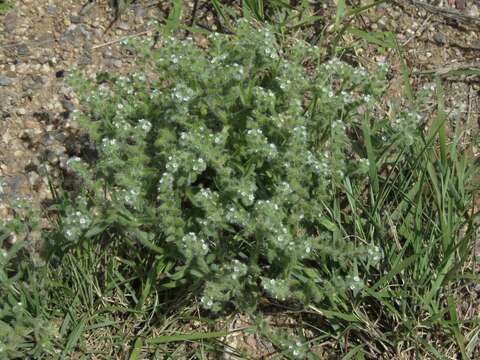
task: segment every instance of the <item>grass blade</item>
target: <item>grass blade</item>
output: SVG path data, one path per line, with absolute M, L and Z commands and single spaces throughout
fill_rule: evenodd
M 162 336 L 154 337 L 147 339 L 146 343 L 150 345 L 167 344 L 167 343 L 183 341 L 193 341 L 213 339 L 226 336 L 230 333 L 223 331 L 218 331 L 220 332 L 198 333 L 184 334 L 169 336 Z

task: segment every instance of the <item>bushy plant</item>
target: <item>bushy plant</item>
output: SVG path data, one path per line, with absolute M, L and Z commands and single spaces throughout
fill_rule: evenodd
M 42 297 L 43 279 L 35 272 L 40 262 L 33 249 L 35 241 L 38 241 L 38 223 L 28 204 L 22 201 L 17 201 L 15 205 L 17 217 L 5 224 L 0 224 L 0 359 L 28 358 L 38 358 L 43 354 L 52 353 L 57 334 L 56 328 L 44 317 L 43 308 L 44 301 Z
M 346 177 L 359 184 L 368 182 L 369 165 L 365 150 L 358 146 L 355 133 L 365 126 L 375 125 L 375 105 L 385 86 L 385 67 L 374 74 L 335 59 L 323 64 L 318 63 L 318 49 L 298 41 L 281 50 L 270 28 L 256 29 L 242 21 L 235 36 L 211 34 L 209 50 L 201 50 L 192 42 L 166 38 L 158 52 L 143 51 L 146 72 L 118 78 L 97 88 L 94 83 L 75 82 L 88 105 L 88 112 L 78 115 L 78 120 L 89 128 L 91 139 L 97 144 L 98 160 L 92 167 L 74 158 L 70 164 L 84 179 L 86 187 L 83 195 L 90 198 L 82 206 L 71 211 L 64 223 L 64 236 L 73 243 L 88 235 L 91 228 L 107 228 L 122 240 L 122 246 L 135 246 L 143 255 L 159 253 L 173 260 L 177 266 L 174 281 L 199 285 L 202 290 L 202 303 L 208 309 L 219 310 L 229 301 L 239 305 L 253 304 L 263 292 L 278 300 L 308 301 L 321 298 L 330 286 L 356 292 L 363 286 L 357 264 L 376 265 L 382 256 L 379 247 L 372 243 L 361 244 L 338 233 L 329 213 L 334 196 L 343 189 Z M 329 270 L 311 278 L 302 275 L 307 264 L 319 264 Z M 378 140 L 387 144 L 398 129 L 382 127 Z M 87 203 L 94 204 L 97 215 L 93 215 Z M 138 50 L 146 49 L 149 45 L 141 44 Z

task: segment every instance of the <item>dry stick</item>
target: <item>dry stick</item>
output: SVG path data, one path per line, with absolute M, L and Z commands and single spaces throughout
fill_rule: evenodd
M 436 15 L 438 15 L 448 19 L 456 20 L 468 25 L 480 26 L 480 17 L 476 17 L 465 15 L 453 10 L 447 9 L 442 8 L 434 6 L 419 0 L 409 0 L 411 4 L 412 4 L 418 7 L 421 7 L 430 12 Z
M 195 22 L 196 12 L 197 14 L 199 0 L 195 0 L 194 2 L 194 6 L 193 8 L 191 17 L 189 27 L 191 28 L 194 26 Z M 185 34 L 185 38 L 188 37 L 188 36 L 190 32 L 188 28 L 187 27 Z
M 464 70 L 475 70 L 480 69 L 480 65 L 479 61 L 474 63 L 460 64 L 455 64 L 448 66 L 443 67 L 429 70 L 425 70 L 416 72 L 416 74 L 421 75 L 431 75 L 433 74 L 439 76 L 447 76 L 451 71 Z
M 428 22 L 431 18 L 434 15 L 430 14 L 424 21 L 417 31 L 415 31 L 413 35 L 402 44 L 402 46 L 404 46 L 406 45 L 413 39 L 417 36 L 420 36 L 424 31 L 426 27 Z
M 472 121 L 472 125 L 470 120 L 473 119 L 473 116 L 471 116 L 472 112 L 473 101 L 474 97 L 474 91 L 475 91 L 472 86 L 469 86 L 468 103 L 467 110 L 466 123 L 466 127 L 467 129 L 472 128 L 473 130 L 473 123 Z
M 107 46 L 117 43 L 127 39 L 145 35 L 149 34 L 151 32 L 148 30 L 146 31 L 145 31 L 134 34 L 129 35 L 109 42 L 93 46 L 92 45 L 92 50 L 93 50 Z

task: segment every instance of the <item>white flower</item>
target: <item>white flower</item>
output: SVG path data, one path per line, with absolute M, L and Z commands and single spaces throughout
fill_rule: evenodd
M 74 234 L 72 230 L 70 229 L 65 229 L 64 233 L 65 235 L 68 239 L 72 239 L 74 236 Z
M 149 121 L 144 119 L 140 119 L 139 122 L 138 122 L 141 129 L 146 132 L 149 132 L 152 126 L 152 125 Z

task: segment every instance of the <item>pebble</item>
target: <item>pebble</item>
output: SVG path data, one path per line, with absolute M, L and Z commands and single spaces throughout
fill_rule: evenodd
M 123 62 L 121 60 L 117 59 L 111 59 L 108 63 L 115 67 L 120 68 L 123 66 Z
M 59 145 L 53 149 L 53 153 L 58 156 L 60 156 L 66 153 L 66 148 L 64 146 L 60 145 Z
M 22 131 L 19 136 L 20 139 L 26 142 L 31 142 L 32 138 L 32 131 L 28 129 Z
M 17 14 L 14 12 L 8 12 L 5 16 L 3 21 L 4 29 L 7 34 L 9 33 L 13 33 L 15 30 L 17 26 L 17 22 L 18 18 Z
M 33 117 L 37 119 L 38 121 L 49 122 L 53 121 L 53 120 L 55 116 L 53 112 L 49 111 L 42 111 L 38 112 L 33 113 Z
M 54 143 L 54 139 L 52 135 L 47 133 L 43 136 L 41 141 L 42 145 L 47 146 L 45 147 L 52 145 Z
M 40 177 L 37 172 L 33 171 L 30 171 L 27 176 L 28 176 L 28 180 L 31 186 L 35 186 L 38 182 L 40 178 Z
M 82 20 L 82 18 L 80 16 L 76 15 L 71 15 L 70 18 L 71 23 L 75 24 L 79 24 Z
M 65 155 L 61 155 L 59 158 L 59 167 L 63 169 L 67 169 L 68 166 L 67 165 L 69 157 Z
M 56 134 L 55 137 L 56 140 L 62 143 L 64 143 L 67 138 L 68 138 L 68 134 L 65 132 L 60 132 Z
M 90 54 L 86 53 L 84 53 L 81 57 L 78 62 L 78 65 L 82 67 L 82 66 L 86 66 L 92 64 L 92 58 Z
M 455 0 L 455 5 L 457 9 L 461 11 L 465 10 L 466 6 L 466 0 Z
M 141 18 L 145 17 L 146 13 L 145 9 L 143 7 L 139 6 L 135 8 L 135 16 Z
M 31 161 L 25 166 L 25 171 L 29 172 L 32 171 L 37 171 L 38 168 L 41 163 L 37 156 L 34 156 Z
M 88 4 L 84 5 L 80 11 L 79 15 L 83 16 L 88 14 L 92 9 L 95 5 L 95 1 L 90 1 Z
M 24 44 L 19 44 L 15 46 L 15 49 L 18 55 L 21 56 L 26 56 L 30 54 L 30 51 L 28 47 Z
M 120 22 L 117 24 L 117 28 L 123 30 L 127 31 L 130 30 L 130 25 L 126 22 Z
M 472 17 L 476 17 L 476 18 L 480 16 L 480 12 L 478 6 L 476 5 L 471 5 L 467 11 L 467 14 Z
M 72 101 L 71 101 L 67 99 L 62 99 L 61 102 L 62 105 L 65 110 L 72 112 L 75 110 L 75 106 Z
M 47 163 L 43 163 L 38 166 L 38 173 L 43 176 L 47 176 L 51 170 L 51 166 Z
M 42 88 L 46 83 L 46 79 L 39 75 L 33 75 L 28 78 L 26 83 L 24 84 L 24 88 L 27 89 L 34 90 L 38 90 Z
M 445 35 L 442 33 L 438 32 L 433 35 L 433 37 L 434 41 L 438 44 L 440 45 L 444 45 L 447 44 L 447 39 Z
M 55 15 L 57 11 L 57 7 L 55 5 L 51 4 L 50 3 L 47 7 L 47 13 L 50 15 Z
M 52 151 L 48 151 L 47 154 L 46 158 L 48 162 L 52 165 L 56 165 L 59 161 L 59 159 L 57 155 Z
M 0 86 L 6 86 L 11 85 L 13 81 L 12 80 L 12 79 L 2 75 L 0 75 Z

